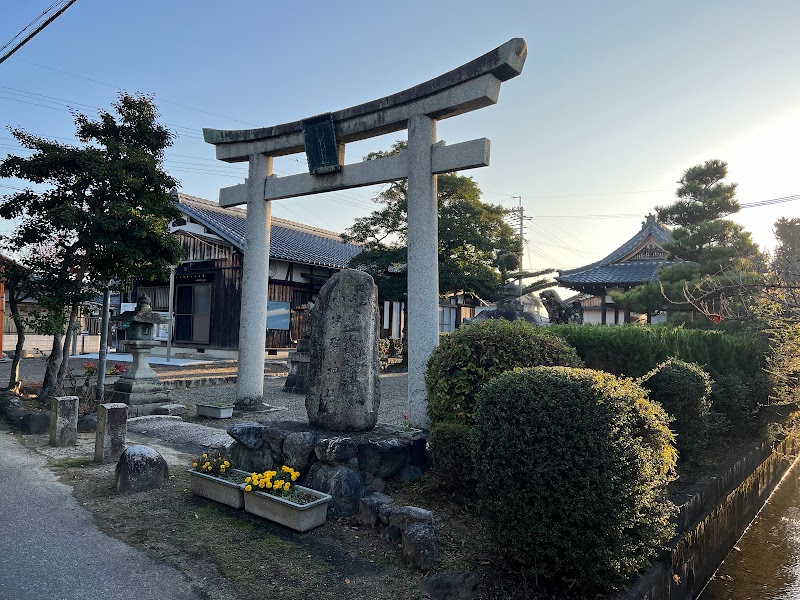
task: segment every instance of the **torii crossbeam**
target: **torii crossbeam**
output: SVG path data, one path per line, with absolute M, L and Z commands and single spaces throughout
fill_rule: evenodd
M 258 404 L 263 399 L 263 365 L 266 336 L 271 201 L 408 179 L 408 339 L 409 349 L 408 396 L 410 420 L 416 425 L 427 426 L 427 410 L 424 374 L 428 357 L 438 343 L 438 243 L 437 174 L 489 166 L 490 141 L 482 138 L 448 146 L 436 140 L 436 121 L 497 103 L 501 83 L 522 73 L 527 53 L 525 41 L 517 37 L 490 52 L 447 73 L 396 94 L 322 116 L 269 127 L 243 130 L 203 130 L 205 141 L 216 146 L 216 158 L 228 162 L 250 161 L 247 183 L 220 189 L 219 202 L 223 207 L 247 203 L 237 388 L 237 404 Z M 400 155 L 344 165 L 344 144 L 408 128 L 408 149 Z M 309 156 L 310 173 L 275 178 L 272 171 L 273 157 L 304 152 Z

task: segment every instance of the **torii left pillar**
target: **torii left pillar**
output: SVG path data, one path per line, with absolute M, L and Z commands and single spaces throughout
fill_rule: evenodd
M 267 307 L 271 214 L 271 202 L 264 199 L 265 180 L 272 175 L 273 158 L 262 154 L 252 154 L 249 159 L 249 171 L 247 183 L 247 217 L 245 221 L 245 241 L 243 261 L 242 292 L 239 339 L 239 376 L 237 380 L 236 404 L 247 406 L 261 403 L 263 399 L 263 380 L 267 326 Z M 241 376 L 244 372 L 253 376 Z

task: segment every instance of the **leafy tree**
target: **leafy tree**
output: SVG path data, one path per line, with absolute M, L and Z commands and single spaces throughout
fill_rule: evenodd
M 687 262 L 660 269 L 658 282 L 643 285 L 623 293 L 612 294 L 615 302 L 638 312 L 652 312 L 656 310 L 686 310 L 692 308 L 686 293 L 710 278 L 719 277 L 723 272 L 734 270 L 744 276 L 753 272 L 762 258 L 758 248 L 744 227 L 724 217 L 739 211 L 741 207 L 736 199 L 736 183 L 723 183 L 727 173 L 727 164 L 719 160 L 709 160 L 686 170 L 678 182 L 677 201 L 670 205 L 656 208 L 658 220 L 672 227 L 673 242 L 664 245 L 670 259 L 680 258 Z M 711 314 L 718 314 L 720 297 L 709 296 L 704 300 Z
M 20 129 L 11 129 L 12 134 L 22 146 L 34 152 L 30 157 L 9 156 L 0 163 L 0 177 L 13 177 L 48 186 L 43 192 L 28 188 L 0 199 L 0 217 L 19 220 L 17 230 L 2 239 L 3 247 L 15 253 L 28 253 L 33 295 L 44 310 L 35 323 L 38 329 L 54 335 L 54 342 L 41 395 L 51 395 L 61 383 L 65 374 L 64 356 L 71 343 L 81 303 L 97 295 L 113 281 L 125 283 L 134 278 L 156 278 L 182 257 L 178 238 L 169 233 L 169 223 L 180 215 L 168 191 L 178 184 L 162 167 L 164 149 L 171 145 L 173 134 L 157 122 L 158 112 L 152 100 L 145 96 L 122 93 L 113 105 L 115 115 L 102 109 L 95 120 L 81 114 L 75 114 L 76 135 L 82 145 L 64 144 L 27 133 Z
M 501 294 L 502 281 L 498 269 L 503 263 L 508 271 L 508 255 L 516 255 L 519 251 L 519 241 L 512 227 L 505 222 L 506 211 L 503 207 L 480 202 L 480 189 L 472 178 L 453 174 L 438 175 L 439 237 L 439 274 L 440 292 L 467 291 L 487 299 L 497 299 Z M 407 181 L 399 181 L 389 185 L 374 201 L 382 206 L 366 217 L 360 218 L 341 236 L 346 242 L 362 244 L 366 249 L 351 261 L 350 267 L 364 269 L 374 277 L 381 297 L 390 300 L 400 300 L 407 289 Z M 373 160 L 405 151 L 406 141 L 395 142 L 390 151 L 375 152 L 366 156 L 364 160 Z M 519 268 L 517 263 L 511 269 Z

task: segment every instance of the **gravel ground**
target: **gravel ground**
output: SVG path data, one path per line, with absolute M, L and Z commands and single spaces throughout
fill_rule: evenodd
M 282 409 L 268 412 L 235 413 L 232 420 L 198 419 L 205 425 L 225 427 L 233 421 L 258 420 L 282 420 L 307 421 L 303 395 L 284 393 L 282 389 L 287 371 L 286 361 L 266 361 L 265 369 L 264 402 L 272 407 Z M 381 391 L 381 402 L 378 422 L 400 424 L 403 420 L 403 414 L 407 412 L 407 377 L 405 373 L 382 373 L 380 377 Z M 236 375 L 237 361 L 215 361 L 207 364 L 179 366 L 151 365 L 162 380 L 231 376 Z M 236 384 L 174 389 L 170 391 L 174 402 L 185 404 L 189 410 L 189 415 L 195 415 L 194 404 L 199 401 L 235 400 Z M 39 358 L 24 358 L 20 365 L 20 375 L 23 381 L 29 383 L 41 383 L 45 370 L 45 361 Z M 0 387 L 7 385 L 10 372 L 11 361 L 2 361 L 0 365 Z M 81 357 L 70 358 L 71 369 L 77 374 L 83 374 L 83 365 L 88 359 Z M 109 358 L 109 364 L 114 365 L 113 353 Z

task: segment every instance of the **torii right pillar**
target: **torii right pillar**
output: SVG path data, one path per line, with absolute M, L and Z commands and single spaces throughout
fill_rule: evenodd
M 407 342 L 409 346 L 408 385 L 409 419 L 416 425 L 427 428 L 428 420 L 425 381 L 424 376 L 428 359 L 439 342 L 439 329 L 438 216 L 437 175 L 433 174 L 431 159 L 433 145 L 436 141 L 436 120 L 424 115 L 417 115 L 408 120 L 408 147 L 409 161 L 408 184 L 408 220 L 407 291 L 409 320 Z

